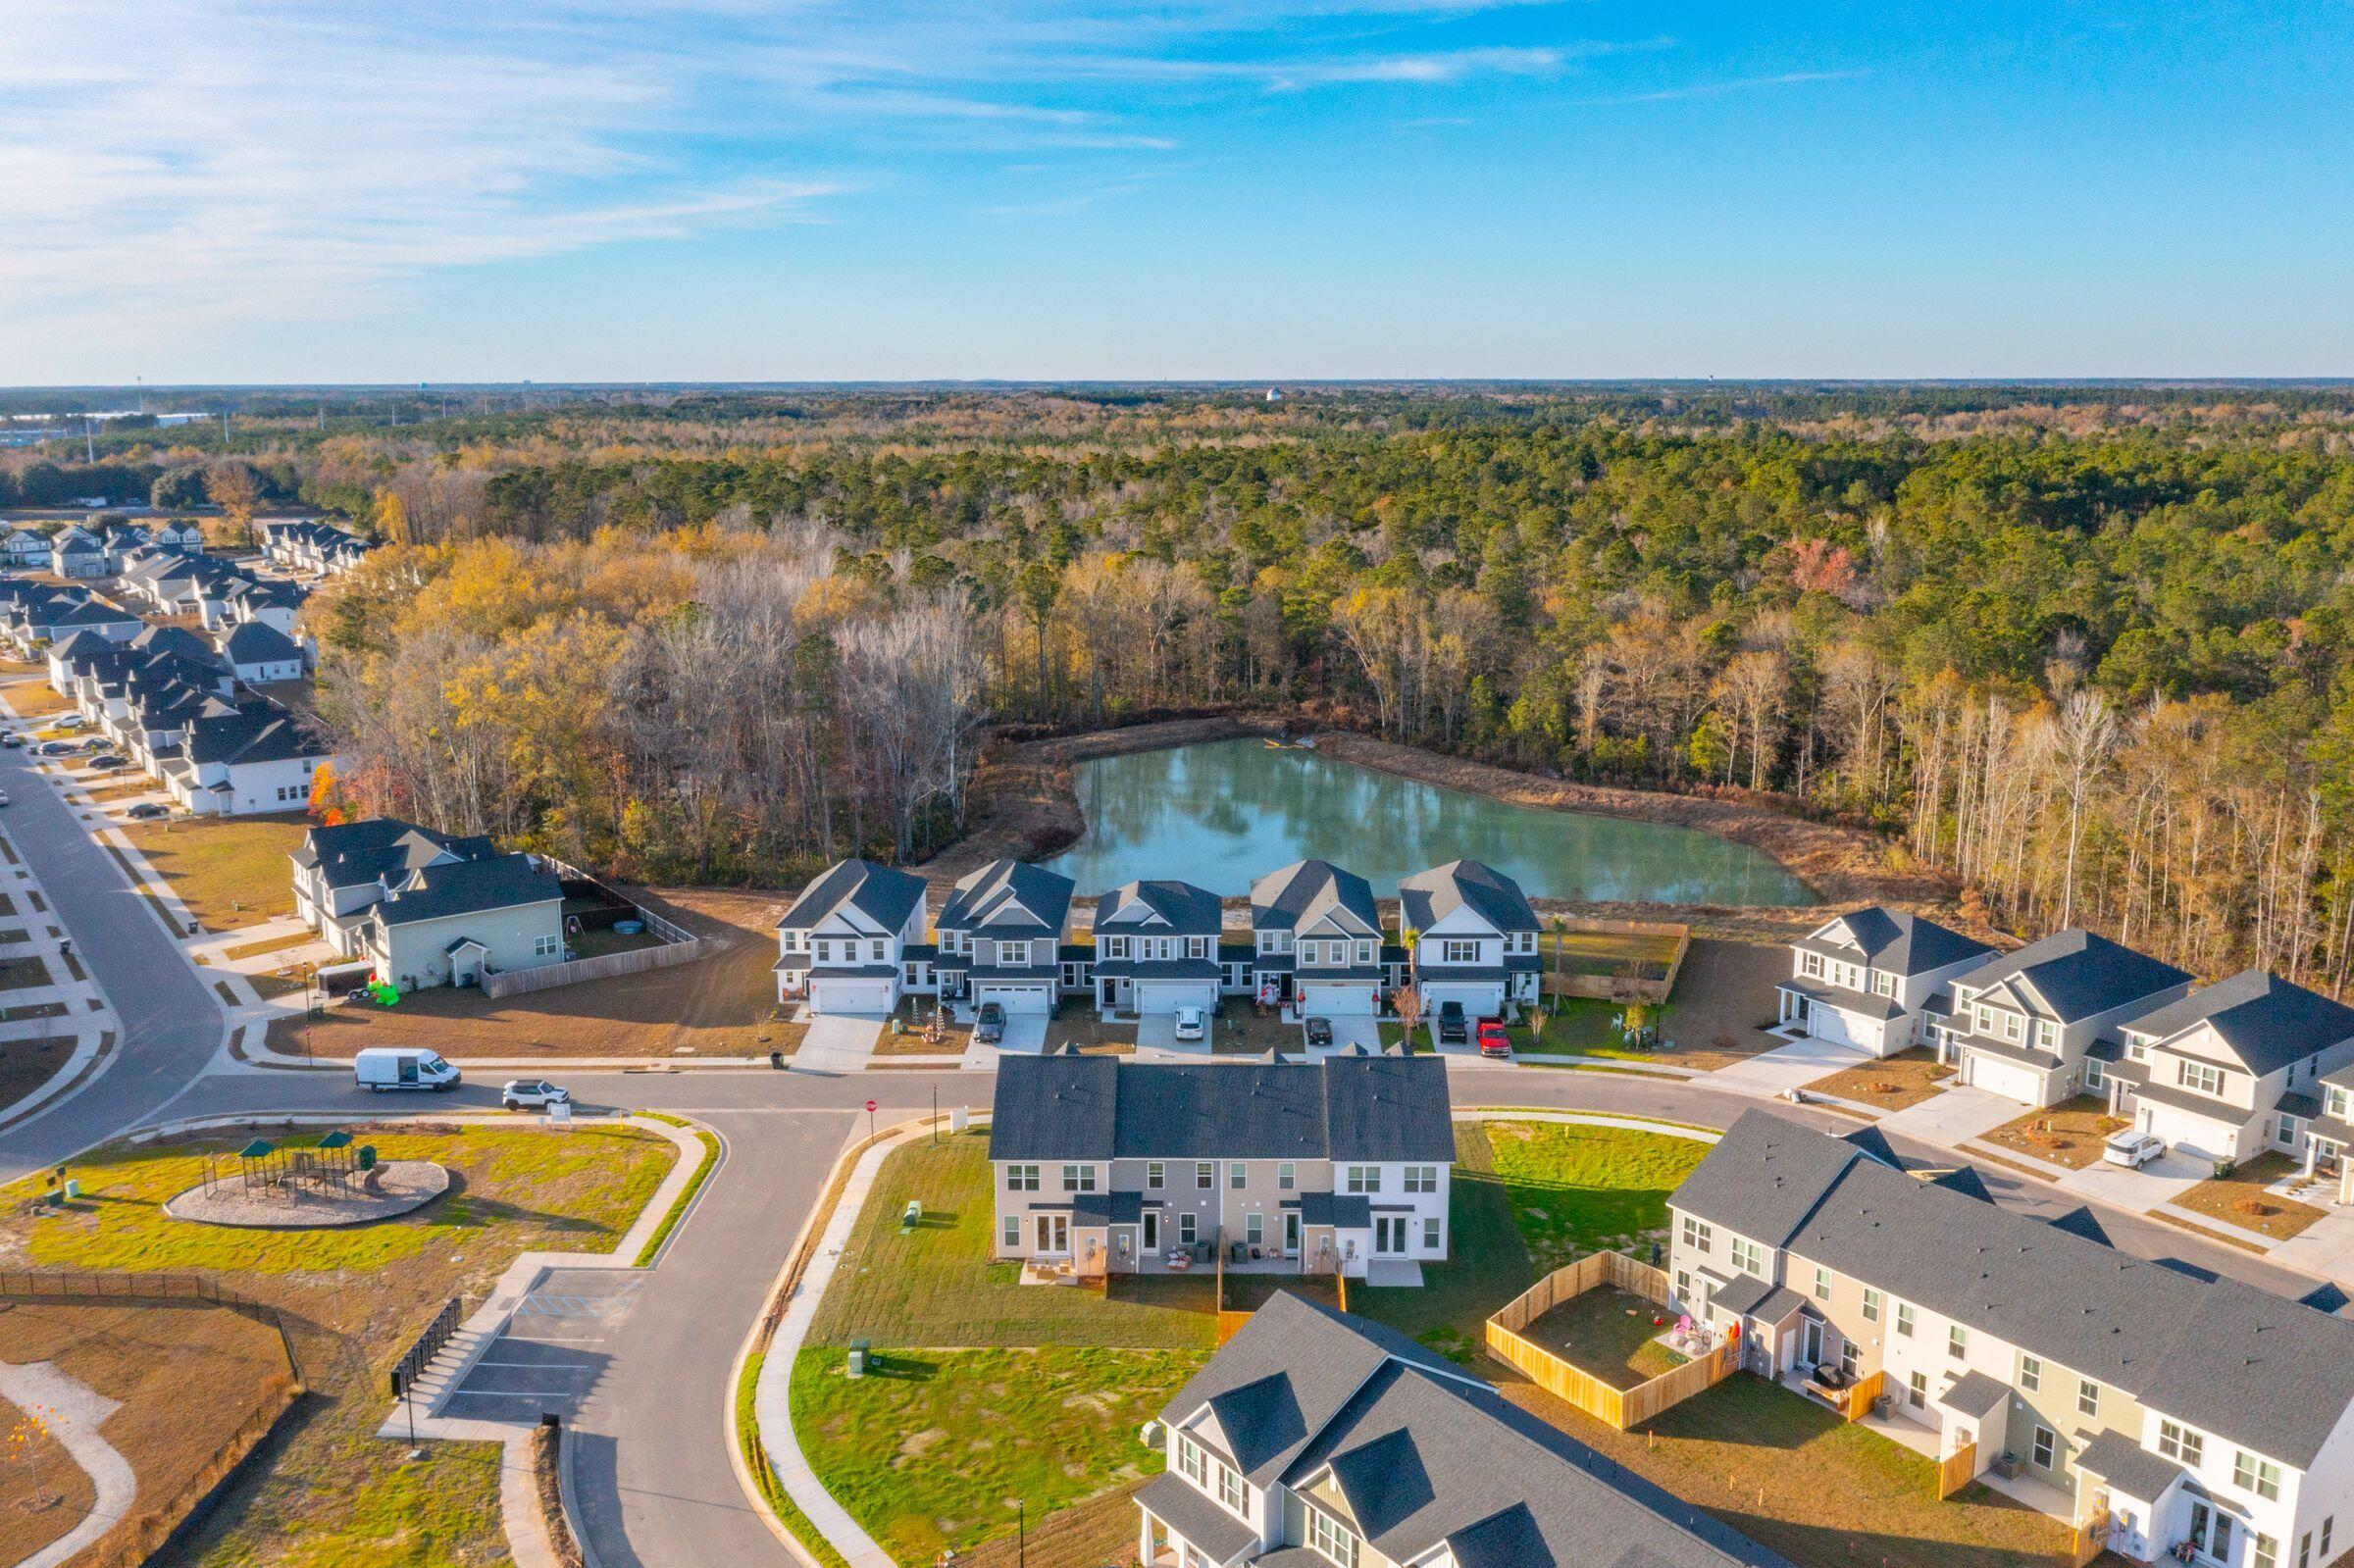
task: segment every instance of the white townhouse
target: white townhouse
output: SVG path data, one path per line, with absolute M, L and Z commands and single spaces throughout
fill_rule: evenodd
M 1252 888 L 1253 971 L 1261 1004 L 1280 1005 L 1288 1018 L 1376 1017 L 1381 1012 L 1387 975 L 1383 962 L 1384 936 L 1372 890 L 1364 879 L 1322 860 L 1301 860 L 1255 880 Z
M 309 828 L 300 846 L 290 854 L 296 914 L 344 957 L 360 956 L 361 931 L 375 905 L 425 868 L 493 858 L 498 853 L 488 836 L 447 835 L 397 819 L 376 818 L 350 823 Z
M 959 879 L 935 923 L 937 941 L 928 956 L 921 947 L 910 947 L 903 956 L 903 986 L 916 992 L 935 991 L 945 999 L 971 1009 L 995 1001 L 1009 1014 L 1050 1015 L 1063 991 L 1063 947 L 1075 884 L 1070 879 L 1024 862 L 1001 857 Z
M 1989 961 L 1951 982 L 1955 1004 L 1950 1022 L 1939 1031 L 1941 1060 L 1959 1060 L 1962 1082 L 2033 1107 L 2048 1107 L 2088 1088 L 2098 1091 L 2105 1073 L 2094 1047 L 2129 1022 L 2187 993 L 2191 978 L 2184 972 L 2081 929 L 2070 929 Z
M 903 951 L 922 943 L 926 928 L 926 883 L 922 878 L 863 858 L 838 862 L 803 890 L 778 924 L 780 957 L 776 967 L 779 1001 L 805 999 L 809 1013 L 880 1016 L 896 1010 L 903 991 Z
M 1055 1054 L 1007 1056 L 999 1065 L 990 1137 L 996 1192 L 996 1256 L 1069 1268 L 1084 1276 L 1161 1270 L 1175 1251 L 1206 1266 L 1222 1247 L 1228 1269 L 1347 1276 L 1376 1284 L 1420 1284 L 1419 1264 L 1449 1257 L 1449 1202 L 1454 1144 L 1445 1064 L 1438 1058 L 1341 1053 L 1319 1062 L 1164 1063 L 1082 1055 L 1070 1046 Z
M 1995 949 L 1927 919 L 1876 905 L 1834 918 L 1792 944 L 1792 976 L 1777 986 L 1780 1022 L 1816 1038 L 1859 1047 L 1875 1057 L 1891 1056 L 1931 1039 L 1930 1030 L 1948 1022 L 1952 1011 L 1951 983 L 1988 961 Z
M 1137 1560 L 1151 1568 L 1790 1568 L 1790 1563 L 1510 1402 L 1468 1371 L 1387 1326 L 1278 1292 L 1176 1393 L 1143 1434 L 1168 1467 L 1138 1490 Z
M 106 546 L 98 535 L 78 526 L 69 524 L 50 538 L 50 570 L 54 576 L 65 579 L 92 579 L 107 577 L 110 569 Z
M 0 528 L 0 568 L 24 571 L 39 571 L 50 563 L 51 543 L 47 535 L 29 529 L 16 528 Z
M 2096 1528 L 2114 1549 L 2143 1563 L 2170 1556 L 2215 1568 L 2323 1568 L 2354 1542 L 2342 1527 L 2354 1527 L 2354 1321 L 2232 1281 L 2114 1250 L 2086 1210 L 2050 1222 L 2001 1208 L 1983 1193 L 1902 1170 L 1862 1146 L 1758 1110 L 1740 1117 L 1669 1199 L 1673 1304 L 1722 1329 L 1739 1327 L 1747 1368 L 1802 1389 L 1871 1381 L 1942 1459 L 1967 1453 L 1980 1478 L 2008 1455 L 2033 1488 L 2010 1488 L 2036 1507 Z
M 2096 1060 L 2112 1113 L 2162 1138 L 2176 1152 L 2218 1162 L 2242 1162 L 2269 1151 L 2302 1161 L 2319 1155 L 2311 1146 L 2314 1121 L 2323 1113 L 2323 1076 L 2354 1065 L 2354 1009 L 2265 972 L 2251 969 L 2195 991 L 2122 1025 L 2122 1042 L 2105 1061 Z
M 337 760 L 330 745 L 310 733 L 294 714 L 276 704 L 258 700 L 229 715 L 190 720 L 176 747 L 157 753 L 156 766 L 164 786 L 181 808 L 195 815 L 244 815 L 303 810 L 307 806 L 317 770 Z
M 218 656 L 237 679 L 248 683 L 263 683 L 300 680 L 305 663 L 302 651 L 286 634 L 263 623 L 239 623 L 221 636 Z
M 1410 951 L 1412 979 L 1425 1016 L 1435 1021 L 1446 1002 L 1459 1002 L 1467 1018 L 1503 1015 L 1507 1003 L 1532 1006 L 1538 997 L 1542 963 L 1538 948 L 1539 920 L 1515 881 L 1478 861 L 1457 860 L 1402 880 L 1400 886 L 1402 927 Z
M 1198 1007 L 1206 1014 L 1216 1007 L 1225 972 L 1220 956 L 1222 907 L 1217 895 L 1192 885 L 1168 880 L 1134 881 L 1098 897 L 1094 915 L 1095 955 L 1093 972 L 1098 1005 L 1102 1011 L 1141 1015 L 1173 1013 L 1181 1007 Z

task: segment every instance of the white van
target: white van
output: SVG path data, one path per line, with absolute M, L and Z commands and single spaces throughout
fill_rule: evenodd
M 410 1089 L 442 1091 L 457 1087 L 463 1078 L 459 1070 L 431 1050 L 395 1048 L 372 1048 L 360 1050 L 354 1061 L 356 1084 L 378 1092 Z

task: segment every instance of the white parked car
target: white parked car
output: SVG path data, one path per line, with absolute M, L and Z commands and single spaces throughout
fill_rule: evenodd
M 1174 1016 L 1174 1037 L 1180 1041 L 1200 1041 L 1205 1037 L 1206 1027 L 1203 1010 L 1198 1007 L 1177 1007 Z
M 2163 1140 L 2153 1134 L 2127 1129 L 2112 1135 L 2104 1141 L 2102 1156 L 2105 1162 L 2128 1168 L 2137 1168 L 2157 1159 L 2165 1153 L 2166 1146 Z
M 61 731 L 74 732 L 86 728 L 90 722 L 87 717 L 79 714 L 68 714 L 58 718 L 53 727 Z
M 503 1107 L 510 1110 L 541 1108 L 560 1103 L 569 1103 L 569 1090 L 544 1081 L 516 1080 L 507 1082 L 502 1090 L 501 1100 Z

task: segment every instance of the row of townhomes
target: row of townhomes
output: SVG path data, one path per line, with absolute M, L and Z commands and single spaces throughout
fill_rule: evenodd
M 1137 1492 L 1139 1560 L 1151 1568 L 1791 1568 L 1788 1562 L 1517 1407 L 1463 1368 L 1387 1327 L 1281 1292 L 1260 1308 L 1161 1411 L 1145 1435 L 1165 1455 L 1166 1469 Z
M 1383 928 L 1371 887 L 1362 878 L 1323 861 L 1302 861 L 1260 877 L 1253 886 L 1248 926 L 1229 931 L 1218 895 L 1180 881 L 1135 881 L 1096 897 L 1086 939 L 1073 939 L 1071 880 L 1009 858 L 981 867 L 958 882 L 934 922 L 928 916 L 925 879 L 867 860 L 842 861 L 811 884 L 779 921 L 779 1000 L 802 999 L 812 1013 L 876 1014 L 891 1012 L 906 994 L 935 995 L 964 1008 L 995 1000 L 1009 1013 L 1050 1013 L 1063 996 L 1082 998 L 1111 1015 L 1168 1014 L 1187 1007 L 1213 1010 L 1222 997 L 1242 996 L 1283 1009 L 1287 1017 L 1374 1018 L 1389 994 L 1410 982 L 1430 1014 L 1455 1001 L 1472 1018 L 1534 1002 L 1541 969 L 1538 919 L 1516 883 L 1479 862 L 1458 861 L 1405 879 L 1398 893 L 1410 949 Z
M 427 986 L 478 985 L 486 974 L 538 967 L 565 960 L 563 887 L 556 874 L 532 854 L 499 852 L 487 837 L 451 835 L 388 817 L 312 829 L 290 857 L 297 914 L 344 958 L 370 961 L 372 979 L 409 990 Z
M 205 548 L 201 528 L 193 521 L 165 521 L 149 524 L 124 522 L 90 525 L 68 525 L 49 534 L 23 528 L 0 530 L 0 566 L 19 571 L 44 571 L 68 580 L 119 577 L 132 559 L 157 552 L 199 556 Z
M 312 519 L 264 524 L 262 529 L 264 557 L 275 565 L 319 576 L 331 576 L 353 570 L 374 547 L 372 543 L 323 521 Z
M 1345 1052 L 1314 1063 L 1271 1057 L 1245 1063 L 1161 1063 L 1084 1055 L 1069 1047 L 1052 1055 L 1008 1057 L 999 1065 L 992 1121 L 998 1257 L 1087 1278 L 1224 1262 L 1228 1271 L 1342 1275 L 1380 1285 L 1420 1285 L 1420 1265 L 1447 1259 L 1454 1139 L 1445 1066 L 1440 1057 Z
M 2247 971 L 2199 988 L 2186 973 L 2084 930 L 2068 929 L 2005 955 L 1923 918 L 1875 907 L 1834 918 L 1793 944 L 1792 976 L 1779 986 L 1784 1029 L 1858 1047 L 1879 1057 L 1923 1044 L 1960 1068 L 1963 1083 L 2036 1108 L 2085 1094 L 2193 1159 L 2237 1163 L 2272 1150 L 2302 1161 L 2306 1172 L 2354 1181 L 2344 1156 L 2354 1141 L 2354 1008 L 2262 971 Z
M 1841 1139 L 1759 1110 L 1742 1116 L 1670 1198 L 1670 1276 L 1676 1308 L 1740 1337 L 1747 1369 L 1793 1385 L 1878 1379 L 1893 1421 L 1909 1424 L 1941 1458 L 1971 1451 L 1974 1474 L 2012 1456 L 2022 1468 L 2026 1493 L 2072 1521 L 2105 1520 L 2113 1547 L 2142 1562 L 2166 1556 L 2233 1568 L 2319 1568 L 2339 1556 L 2354 1526 L 2354 1322 L 2239 1283 L 2115 1250 L 2086 1210 L 2053 1223 L 1999 1208 L 1976 1182 L 1907 1171 L 1868 1130 Z

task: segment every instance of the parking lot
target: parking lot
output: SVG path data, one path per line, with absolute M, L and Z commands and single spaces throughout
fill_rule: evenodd
M 437 1413 L 450 1418 L 534 1425 L 544 1414 L 555 1413 L 570 1420 L 603 1375 L 608 1359 L 606 1347 L 632 1304 L 642 1280 L 622 1271 L 576 1270 L 552 1272 L 518 1307 L 504 1331 L 486 1348 Z

